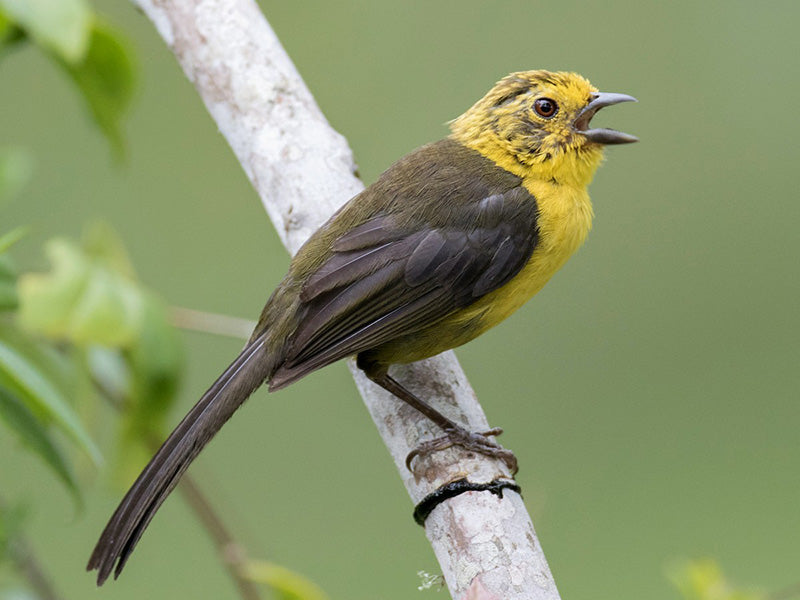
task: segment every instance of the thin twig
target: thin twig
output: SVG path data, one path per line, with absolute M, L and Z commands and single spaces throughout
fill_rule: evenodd
M 26 539 L 21 536 L 17 536 L 9 544 L 9 552 L 11 559 L 41 600 L 61 600 L 62 597 L 56 592 L 49 578 L 45 573 Z
M 24 577 L 41 600 L 61 600 L 61 596 L 56 591 L 50 579 L 43 569 L 25 536 L 17 533 L 7 540 L 9 557 L 19 571 Z M 0 512 L 4 512 L 7 505 L 4 500 L 0 497 Z
M 183 307 L 172 306 L 171 311 L 173 325 L 179 328 L 247 340 L 256 325 L 255 321 L 226 315 L 195 310 Z
M 211 538 L 224 565 L 239 590 L 241 597 L 245 600 L 260 600 L 260 594 L 257 585 L 243 575 L 243 571 L 248 561 L 246 550 L 230 533 L 217 512 L 192 476 L 186 472 L 182 478 L 177 488 L 188 504 Z M 155 451 L 159 448 L 160 442 L 152 437 L 147 444 Z

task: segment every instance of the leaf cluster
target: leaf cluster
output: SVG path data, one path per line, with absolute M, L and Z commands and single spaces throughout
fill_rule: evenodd
M 55 62 L 78 88 L 93 119 L 107 138 L 116 157 L 122 159 L 125 153 L 121 122 L 130 104 L 135 86 L 135 71 L 131 52 L 121 34 L 94 13 L 86 0 L 0 0 L 0 61 L 11 51 L 28 42 L 33 43 Z
M 124 406 L 122 423 L 129 443 L 146 435 L 156 435 L 177 391 L 182 361 L 182 349 L 163 302 L 136 280 L 120 242 L 107 227 L 94 226 L 81 244 L 62 238 L 51 239 L 45 246 L 53 267 L 48 273 L 25 273 L 17 277 L 10 265 L 0 285 L 12 290 L 0 328 L 0 416 L 23 443 L 46 463 L 75 495 L 79 490 L 72 470 L 60 447 L 59 438 L 81 450 L 96 466 L 101 460 L 100 451 L 83 425 L 74 401 L 81 384 Z M 0 257 L 11 264 L 6 251 Z

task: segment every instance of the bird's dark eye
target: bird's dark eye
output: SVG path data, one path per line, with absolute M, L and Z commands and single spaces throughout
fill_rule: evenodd
M 558 109 L 558 105 L 554 100 L 547 98 L 539 98 L 534 103 L 534 109 L 539 116 L 549 119 L 555 115 Z

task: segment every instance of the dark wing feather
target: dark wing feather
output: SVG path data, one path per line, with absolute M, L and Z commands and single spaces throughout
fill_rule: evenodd
M 411 254 L 405 266 L 405 282 L 412 287 L 424 283 L 434 276 L 434 269 L 448 258 L 447 241 L 442 231 L 435 229 L 427 233 Z
M 430 325 L 503 285 L 521 270 L 532 254 L 537 238 L 535 201 L 523 188 L 514 188 L 508 192 L 477 200 L 458 213 L 458 221 L 413 227 L 399 225 L 393 215 L 378 215 L 338 239 L 333 245 L 333 254 L 306 282 L 301 292 L 303 317 L 291 338 L 283 363 L 271 378 L 270 389 L 278 389 L 323 366 Z
M 385 219 L 371 219 L 347 232 L 334 241 L 332 248 L 335 252 L 345 252 L 351 250 L 357 250 L 377 246 L 389 241 L 392 241 L 402 236 L 400 232 L 387 229 Z
M 374 245 L 346 251 L 334 252 L 330 258 L 305 282 L 301 290 L 300 297 L 301 301 L 307 302 L 329 291 L 344 288 L 378 271 L 383 267 L 395 262 L 398 257 L 405 255 L 414 248 L 423 234 L 419 233 L 395 240 L 380 240 Z

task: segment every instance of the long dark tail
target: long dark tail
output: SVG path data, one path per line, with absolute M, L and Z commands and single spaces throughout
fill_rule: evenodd
M 101 586 L 113 570 L 115 578 L 119 575 L 147 526 L 159 508 L 193 460 L 236 410 L 268 377 L 272 369 L 271 361 L 265 348 L 265 333 L 251 341 L 183 419 L 166 440 L 129 490 L 108 523 L 99 539 L 87 565 L 87 570 L 98 569 L 97 583 Z

